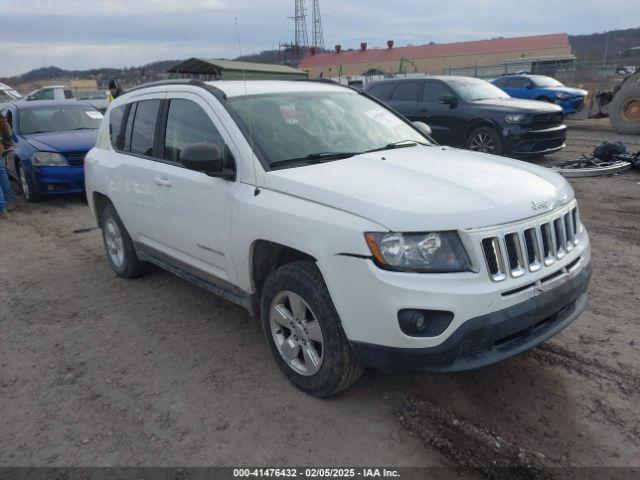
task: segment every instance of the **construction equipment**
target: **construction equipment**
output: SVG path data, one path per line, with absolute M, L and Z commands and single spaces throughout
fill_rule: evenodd
M 406 64 L 410 64 L 414 67 L 414 71 L 417 71 L 417 65 L 411 60 L 407 58 L 403 57 L 400 61 L 398 70 L 398 74 L 407 74 L 406 68 Z
M 611 91 L 603 91 L 597 93 L 591 97 L 585 113 L 588 118 L 600 118 L 608 116 L 612 127 L 618 132 L 624 134 L 640 134 L 640 68 L 636 72 L 626 77 L 621 84 L 617 86 Z

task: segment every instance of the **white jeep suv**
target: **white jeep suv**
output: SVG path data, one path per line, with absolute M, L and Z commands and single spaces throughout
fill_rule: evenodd
M 530 349 L 564 329 L 585 309 L 591 268 L 588 234 L 580 222 L 572 188 L 562 177 L 544 168 L 510 159 L 435 145 L 421 125 L 415 125 L 366 94 L 328 82 L 306 81 L 167 81 L 135 88 L 111 103 L 95 146 L 85 158 L 87 199 L 102 230 L 108 259 L 119 277 L 139 277 L 148 263 L 156 264 L 261 316 L 266 338 L 278 365 L 295 385 L 314 396 L 327 397 L 352 385 L 367 366 L 390 372 L 450 372 L 482 367 Z

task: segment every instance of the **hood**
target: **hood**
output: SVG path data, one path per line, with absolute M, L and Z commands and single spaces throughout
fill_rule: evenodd
M 267 172 L 264 181 L 267 188 L 336 208 L 373 221 L 393 231 L 409 232 L 414 231 L 460 229 L 498 225 L 538 215 L 545 212 L 532 209 L 532 202 L 548 201 L 548 211 L 574 198 L 573 189 L 561 176 L 545 168 L 516 160 L 446 147 L 417 146 L 394 150 L 360 155 L 346 159 L 313 165 Z
M 491 107 L 497 110 L 503 110 L 507 113 L 545 113 L 558 112 L 563 111 L 561 107 L 552 103 L 515 98 L 499 98 L 495 99 L 480 100 L 469 103 L 480 106 Z
M 97 130 L 78 130 L 74 131 L 50 132 L 34 134 L 22 135 L 22 137 L 35 148 L 40 151 L 60 152 L 75 151 L 88 151 L 95 145 L 97 137 Z

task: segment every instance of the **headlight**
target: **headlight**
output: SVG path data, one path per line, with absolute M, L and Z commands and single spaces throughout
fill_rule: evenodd
M 57 153 L 49 152 L 35 152 L 31 157 L 31 161 L 33 166 L 68 166 L 67 160 L 61 155 Z
M 507 123 L 518 124 L 527 123 L 529 117 L 525 114 L 509 114 L 505 116 L 505 120 Z
M 365 234 L 365 238 L 378 266 L 385 269 L 400 271 L 427 272 L 447 272 L 466 271 L 470 270 L 470 260 L 456 231 L 448 232 L 414 233 L 381 233 L 371 232 Z
M 570 99 L 571 95 L 566 93 L 561 92 L 557 92 L 559 93 L 556 93 L 556 98 L 562 100 Z

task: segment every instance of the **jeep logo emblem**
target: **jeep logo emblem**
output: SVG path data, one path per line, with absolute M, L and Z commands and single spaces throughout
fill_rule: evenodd
M 533 210 L 536 210 L 547 209 L 549 205 L 549 201 L 544 200 L 546 201 L 532 201 L 531 204 Z

